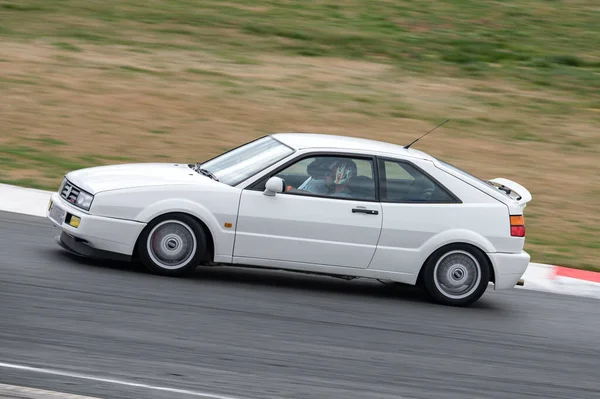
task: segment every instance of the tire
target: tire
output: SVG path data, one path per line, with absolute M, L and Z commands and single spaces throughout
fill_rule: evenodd
M 189 215 L 177 213 L 159 216 L 148 224 L 138 239 L 137 248 L 140 260 L 150 273 L 168 276 L 186 276 L 192 274 L 203 259 L 206 249 L 206 234 L 198 221 Z
M 423 273 L 423 283 L 428 294 L 438 303 L 451 306 L 467 306 L 475 302 L 481 297 L 488 287 L 490 275 L 490 264 L 484 254 L 479 250 L 469 245 L 461 244 L 452 244 L 436 250 L 425 263 Z

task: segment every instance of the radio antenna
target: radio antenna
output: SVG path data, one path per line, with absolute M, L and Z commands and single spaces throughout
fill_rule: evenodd
M 446 120 L 437 126 L 421 136 L 409 144 L 403 147 L 406 149 L 410 148 L 412 145 L 422 138 L 436 129 L 449 121 L 449 119 Z

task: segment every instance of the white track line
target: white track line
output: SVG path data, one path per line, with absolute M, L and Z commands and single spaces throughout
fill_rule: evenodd
M 0 184 L 0 210 L 10 212 L 35 216 L 45 217 L 46 208 L 53 192 L 8 185 L 4 184 Z
M 13 369 L 59 376 L 63 376 L 72 378 L 88 380 L 126 386 L 142 388 L 152 390 L 181 394 L 206 398 L 211 399 L 242 399 L 233 397 L 196 391 L 157 386 L 120 380 L 98 377 L 77 373 L 44 368 L 31 367 L 17 364 L 7 363 L 0 362 L 0 367 L 5 368 Z
M 47 399 L 51 398 L 60 399 L 101 399 L 97 397 L 82 396 L 64 393 L 60 392 L 43 390 L 20 386 L 0 384 L 0 398 L 21 399 Z

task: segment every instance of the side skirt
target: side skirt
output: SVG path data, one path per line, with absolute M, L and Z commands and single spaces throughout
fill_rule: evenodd
M 389 280 L 400 283 L 412 285 L 416 285 L 417 275 L 384 271 L 380 271 L 366 268 L 364 269 L 333 266 L 329 266 L 291 262 L 250 258 L 240 257 L 233 257 L 233 264 L 226 266 L 237 267 L 287 271 L 292 272 L 343 278 L 349 280 L 357 278 L 366 278 L 382 280 Z

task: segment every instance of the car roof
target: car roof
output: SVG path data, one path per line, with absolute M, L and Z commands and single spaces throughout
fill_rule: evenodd
M 428 154 L 411 148 L 407 149 L 400 145 L 375 140 L 339 135 L 332 135 L 313 133 L 276 133 L 271 135 L 273 137 L 285 144 L 297 150 L 312 149 L 360 150 L 370 154 L 378 153 L 412 157 L 429 160 L 435 159 Z

